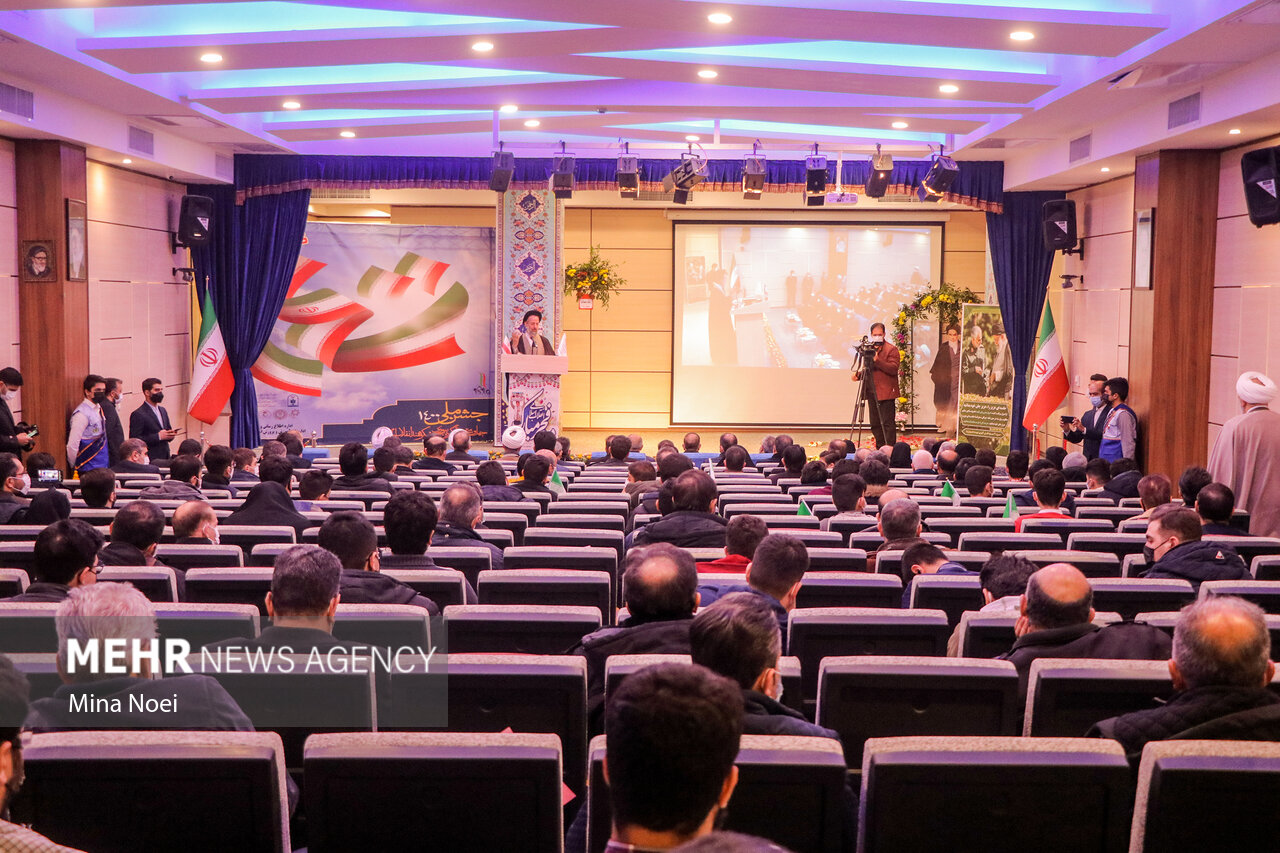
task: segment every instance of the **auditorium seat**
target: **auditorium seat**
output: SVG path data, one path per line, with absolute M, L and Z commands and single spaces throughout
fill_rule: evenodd
M 620 518 L 625 522 L 630 514 L 629 501 L 584 501 L 570 501 L 562 503 L 554 501 L 548 506 L 544 508 L 544 513 L 554 516 L 563 514 L 584 515 L 602 515 Z
M 825 657 L 855 655 L 891 655 L 944 656 L 950 632 L 945 612 L 934 610 L 893 610 L 882 608 L 835 607 L 792 610 L 789 618 L 787 652 L 800 660 L 802 668 L 802 695 L 808 705 L 815 701 L 820 661 Z
M 272 570 L 268 568 L 198 568 L 187 571 L 185 581 L 186 600 L 195 603 L 216 603 L 253 605 L 258 608 L 263 620 L 267 619 L 265 608 L 265 595 L 270 589 Z
M 621 516 L 601 513 L 585 513 L 581 514 L 564 512 L 541 515 L 525 533 L 525 544 L 533 544 L 528 541 L 529 533 L 543 528 L 562 529 L 582 529 L 586 531 L 595 531 L 623 533 L 626 527 L 626 518 Z
M 971 571 L 979 571 L 982 567 L 991 557 L 990 553 L 983 551 L 973 551 L 945 550 L 947 559 L 960 564 Z M 901 576 L 901 562 L 903 551 L 895 549 L 878 552 L 876 563 L 876 572 Z
M 835 853 L 844 849 L 842 821 L 844 816 L 845 763 L 839 743 L 831 739 L 818 737 L 742 735 L 736 763 L 740 775 L 726 816 L 724 829 L 765 838 L 796 852 Z M 612 817 L 602 766 L 607 746 L 603 734 L 591 740 L 587 853 L 601 853 L 609 840 Z
M 987 508 L 985 516 L 989 518 L 1003 517 L 1008 510 L 1006 506 L 993 506 Z M 1026 506 L 1018 504 L 1014 508 L 1017 516 L 1034 514 L 1040 510 L 1037 506 Z
M 224 544 L 212 545 L 162 543 L 157 546 L 156 557 L 157 562 L 186 571 L 202 568 L 230 568 L 243 566 L 245 553 L 238 545 Z
M 976 520 L 982 517 L 983 511 L 981 507 L 952 505 L 950 506 L 919 506 L 921 520 L 937 518 L 971 518 Z
M 1145 518 L 1131 518 L 1119 522 L 1117 528 L 1120 533 L 1137 534 L 1144 534 L 1149 524 L 1149 519 Z
M 488 851 L 519 850 L 534 853 L 558 853 L 562 849 L 561 746 L 555 735 L 516 733 L 444 733 L 384 732 L 314 736 L 307 742 L 304 763 L 304 793 L 308 830 L 308 850 L 314 853 L 338 851 L 431 849 Z
M 330 501 L 341 501 L 351 503 L 360 503 L 362 509 L 371 509 L 374 501 L 386 501 L 389 496 L 385 491 L 332 490 L 329 495 Z
M 1093 851 L 1097 853 L 1122 853 L 1127 847 L 1132 784 L 1129 767 L 1119 743 L 1103 739 L 980 737 L 908 737 L 870 739 L 864 749 L 858 850 L 862 853 L 898 853 L 902 851 L 985 850 Z
M 1042 658 L 1031 662 L 1022 735 L 1038 737 L 1084 737 L 1094 723 L 1119 715 L 1154 707 L 1174 693 L 1167 661 L 1063 659 Z
M 959 499 L 958 506 L 963 507 L 977 507 L 981 509 L 980 515 L 985 515 L 986 510 L 991 507 L 999 507 L 1003 508 L 1007 502 L 1006 498 L 995 496 L 990 497 L 963 497 Z
M 393 648 L 409 647 L 427 650 L 431 648 L 431 635 L 428 611 L 424 608 L 408 604 L 350 604 L 339 602 L 332 632 L 337 639 L 350 643 Z
M 1076 567 L 1087 577 L 1110 578 L 1120 578 L 1122 569 L 1120 560 L 1115 554 L 1102 552 L 1067 550 L 1022 550 L 1011 552 L 1030 561 L 1040 568 L 1056 563 L 1068 563 Z
M 717 499 L 717 508 L 723 514 L 728 515 L 727 509 L 743 505 L 748 506 L 761 505 L 776 505 L 795 511 L 796 502 L 789 496 L 777 491 L 747 492 L 734 491 L 720 494 Z
M 95 526 L 106 526 L 112 523 L 117 512 L 115 508 L 90 508 L 72 505 L 69 517 L 80 520 Z
M 253 546 L 245 561 L 245 567 L 272 567 L 276 557 L 293 545 L 283 543 L 266 543 Z
M 994 552 L 999 551 L 1065 549 L 1062 537 L 1052 533 L 989 533 L 988 532 L 962 532 L 957 544 L 961 550 Z
M 411 587 L 419 594 L 432 600 L 440 610 L 449 605 L 467 603 L 465 589 L 466 580 L 465 575 L 455 569 L 443 568 L 435 569 L 405 569 L 381 568 L 381 573 L 397 580 Z
M 526 531 L 524 545 L 540 547 L 554 546 L 567 547 L 590 546 L 614 549 L 620 563 L 625 553 L 625 537 L 621 529 L 600 529 L 593 526 L 562 526 L 559 521 L 573 516 L 540 516 L 540 522 L 545 521 L 549 523 L 544 526 L 540 523 Z M 616 520 L 610 517 L 596 516 L 590 517 L 593 522 L 603 519 L 610 523 Z
M 846 572 L 836 571 L 809 571 L 804 577 L 795 603 L 798 608 L 846 607 L 899 608 L 903 589 L 901 579 L 890 575 L 871 574 L 861 571 Z
M 464 605 L 447 607 L 443 614 L 448 648 L 451 653 L 481 653 L 566 654 L 580 641 L 581 637 L 600 628 L 602 621 L 599 610 L 593 607 L 516 605 Z
M 25 570 L 17 569 L 0 569 L 0 599 L 10 598 L 21 594 L 26 591 L 30 583 L 28 574 Z
M 861 548 L 871 553 L 886 541 L 877 530 L 869 530 L 859 533 L 852 533 L 848 539 L 850 548 Z M 920 537 L 942 548 L 950 547 L 950 537 L 944 533 L 924 531 Z
M 606 627 L 614 624 L 615 609 L 612 588 L 612 577 L 604 571 L 565 569 L 506 569 L 499 571 L 491 570 L 480 573 L 477 589 L 479 604 L 504 604 L 562 605 L 595 607 L 600 611 L 602 623 Z
M 29 700 L 33 702 L 39 699 L 51 697 L 57 689 L 64 684 L 58 669 L 56 653 L 21 653 L 6 655 L 16 669 L 26 676 L 30 689 Z
M 840 533 L 844 544 L 848 546 L 850 536 L 855 533 L 870 530 L 875 530 L 877 523 L 876 517 L 871 516 L 864 518 L 833 518 L 829 524 L 827 529 Z
M 870 738 L 921 735 L 1016 735 L 1019 711 L 1017 670 L 1007 661 L 899 656 L 825 657 L 819 668 L 816 723 L 840 733 L 848 766 L 856 771 L 862 767 L 863 744 Z
M 721 513 L 727 518 L 731 519 L 739 515 L 753 515 L 765 518 L 780 516 L 795 516 L 798 510 L 797 504 L 789 502 L 772 503 L 750 502 L 748 503 L 736 503 L 724 508 Z
M 38 536 L 44 529 L 46 525 L 2 524 L 0 528 L 0 542 L 25 542 L 30 548 Z
M 793 514 L 769 515 L 759 515 L 770 532 L 788 532 L 795 529 L 805 529 L 816 530 L 820 529 L 821 520 L 813 516 L 801 516 Z M 757 513 L 750 513 L 757 516 Z
M 1067 549 L 1075 551 L 1085 551 L 1115 554 L 1121 561 L 1127 554 L 1141 554 L 1145 543 L 1145 533 L 1092 533 L 1080 532 L 1069 534 L 1067 541 Z
M 1129 849 L 1133 853 L 1149 851 L 1188 850 L 1253 851 L 1274 850 L 1280 834 L 1280 811 L 1273 806 L 1280 801 L 1280 744 L 1251 741 L 1171 740 L 1151 742 L 1144 748 L 1140 762 Z
M 429 546 L 426 554 L 439 566 L 460 571 L 474 588 L 479 572 L 492 568 L 492 555 L 490 550 L 478 545 L 472 546 Z
M 1132 619 L 1138 612 L 1153 611 L 1174 611 L 1195 600 L 1195 592 L 1189 582 L 1179 579 L 1115 578 L 1089 578 L 1093 591 L 1093 605 L 1096 611 L 1117 611 L 1124 619 Z
M 1280 614 L 1280 582 L 1272 581 L 1242 580 L 1240 581 L 1206 581 L 1202 583 L 1199 592 L 1199 598 L 1204 599 L 1213 596 L 1233 596 L 1245 599 L 1261 607 L 1268 614 Z
M 126 566 L 102 566 L 96 582 L 114 582 L 131 584 L 145 595 L 150 601 L 171 603 L 178 601 L 178 585 L 175 569 L 166 566 L 140 567 Z
M 1048 533 L 1058 535 L 1065 546 L 1070 535 L 1077 532 L 1102 533 L 1110 533 L 1114 531 L 1114 525 L 1111 521 L 1104 519 L 1090 519 L 1064 518 L 1062 519 L 1028 519 L 1023 522 L 1023 532 L 1029 534 Z
M 965 518 L 931 517 L 923 521 L 923 525 L 926 531 L 945 534 L 950 538 L 947 547 L 954 547 L 958 541 L 960 534 L 966 532 L 987 532 L 1014 533 L 1014 519 L 994 518 Z
M 0 601 L 0 653 L 51 653 L 57 651 L 57 637 L 54 618 L 58 603 L 26 602 L 12 602 Z
M 1251 572 L 1256 580 L 1275 581 L 1280 580 L 1280 556 L 1272 555 L 1260 555 L 1253 558 L 1251 565 Z
M 80 849 L 110 853 L 150 850 L 180 850 L 195 853 L 234 850 L 244 853 L 288 853 L 292 850 L 281 738 L 270 732 L 193 732 L 114 731 L 37 734 L 23 750 L 25 782 L 13 805 L 14 818 L 61 844 Z
M 605 572 L 611 579 L 613 593 L 619 602 L 621 596 L 618 555 L 613 547 L 575 546 L 527 546 L 504 549 L 503 564 L 505 569 L 567 569 Z
M 1009 651 L 1016 638 L 1014 627 L 1018 617 L 1017 609 L 1010 611 L 991 612 L 967 611 L 962 613 L 958 628 L 960 635 L 959 656 L 963 658 L 974 658 L 985 659 L 997 657 Z
M 1267 556 L 1280 555 L 1280 538 L 1255 536 L 1206 536 L 1203 541 L 1209 542 L 1217 545 L 1227 545 L 1233 548 L 1241 557 L 1248 566 L 1256 556 Z
M 246 604 L 202 604 L 177 603 L 156 605 L 155 612 L 159 637 L 165 638 L 178 638 L 188 640 L 194 653 L 206 645 L 237 637 L 256 638 L 260 632 L 261 615 L 257 606 Z
M 1130 507 L 1119 507 L 1112 505 L 1097 505 L 1080 505 L 1081 499 L 1077 499 L 1077 507 L 1076 518 L 1081 519 L 1105 519 L 1112 523 L 1113 530 L 1117 528 L 1120 522 L 1131 518 L 1139 514 L 1141 510 Z
M 940 610 L 946 614 L 949 626 L 953 628 L 959 624 L 962 612 L 980 610 L 985 602 L 978 576 L 926 574 L 913 576 L 908 605 L 911 609 Z
M 482 505 L 487 524 L 490 513 L 515 514 L 524 516 L 529 526 L 533 525 L 537 517 L 542 512 L 539 503 L 529 500 L 524 500 L 516 502 L 492 501 L 485 500 Z
M 20 569 L 26 572 L 30 576 L 32 572 L 34 561 L 33 541 L 12 541 L 0 542 L 0 567 Z

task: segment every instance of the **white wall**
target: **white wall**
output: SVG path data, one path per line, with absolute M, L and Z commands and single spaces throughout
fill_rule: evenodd
M 15 149 L 11 140 L 0 138 L 0 363 L 0 367 L 11 366 L 21 369 L 19 339 L 17 232 L 15 164 Z M 21 420 L 21 391 L 18 399 L 11 404 L 16 420 Z

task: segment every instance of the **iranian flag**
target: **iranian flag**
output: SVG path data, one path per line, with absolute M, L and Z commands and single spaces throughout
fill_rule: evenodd
M 214 423 L 224 408 L 233 390 L 234 381 L 227 357 L 226 350 L 209 289 L 206 287 L 202 308 L 202 315 L 199 342 L 193 362 L 193 370 L 191 382 L 191 395 L 188 411 L 190 416 L 207 424 Z
M 1069 389 L 1068 378 L 1050 306 L 1046 304 L 1038 336 L 1027 403 L 1023 420 L 1023 427 L 1033 431 L 1045 423 L 1067 396 Z

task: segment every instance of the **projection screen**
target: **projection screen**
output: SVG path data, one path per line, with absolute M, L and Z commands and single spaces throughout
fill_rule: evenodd
M 873 322 L 885 322 L 890 335 L 898 308 L 917 293 L 941 281 L 943 224 L 935 222 L 783 223 L 682 221 L 674 224 L 674 262 L 672 422 L 678 424 L 777 425 L 848 425 L 855 402 L 856 385 L 851 381 L 852 346 L 869 334 Z M 915 352 L 916 424 L 934 423 L 933 390 L 928 371 L 939 343 L 936 315 L 917 322 L 911 334 Z

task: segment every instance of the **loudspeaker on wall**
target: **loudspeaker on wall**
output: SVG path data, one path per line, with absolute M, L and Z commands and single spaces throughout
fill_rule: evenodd
M 1250 220 L 1256 227 L 1280 222 L 1280 200 L 1277 196 L 1277 181 L 1280 176 L 1277 164 L 1280 159 L 1280 147 L 1271 147 L 1245 152 L 1241 157 L 1241 167 L 1245 198 Z
M 187 246 L 206 244 L 210 238 L 211 222 L 214 210 L 214 202 L 212 198 L 195 195 L 183 195 L 181 202 L 178 227 L 178 243 Z
M 1044 202 L 1042 215 L 1042 227 L 1045 246 L 1047 251 L 1074 250 L 1078 244 L 1076 218 L 1076 206 L 1074 201 L 1064 199 Z

